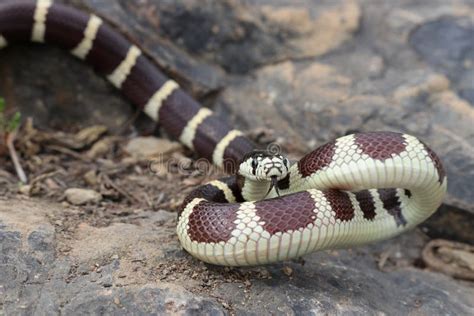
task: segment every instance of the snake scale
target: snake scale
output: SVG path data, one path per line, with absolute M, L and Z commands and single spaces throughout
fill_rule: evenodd
M 282 156 L 255 150 L 255 145 L 239 131 L 231 128 L 210 110 L 201 106 L 180 88 L 176 82 L 167 78 L 144 54 L 138 47 L 132 44 L 99 17 L 49 0 L 27 1 L 4 1 L 0 5 L 0 48 L 19 42 L 51 43 L 62 47 L 93 66 L 97 72 L 103 75 L 135 105 L 163 127 L 169 135 L 221 168 L 230 163 L 237 167 L 237 175 L 213 181 L 195 189 L 184 201 L 178 217 L 177 234 L 184 249 L 201 260 L 218 265 L 238 266 L 264 264 L 298 257 L 316 250 L 355 246 L 392 237 L 415 226 L 426 219 L 440 206 L 446 192 L 447 182 L 445 171 L 438 157 L 428 146 L 413 136 L 392 132 L 371 132 L 343 136 L 314 150 L 292 165 Z

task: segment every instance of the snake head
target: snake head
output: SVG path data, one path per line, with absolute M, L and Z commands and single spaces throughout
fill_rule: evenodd
M 290 164 L 289 160 L 281 154 L 275 154 L 264 151 L 252 151 L 244 156 L 241 163 L 240 162 L 238 173 L 247 179 L 258 181 L 270 181 L 272 185 L 276 187 L 277 182 L 288 175 Z

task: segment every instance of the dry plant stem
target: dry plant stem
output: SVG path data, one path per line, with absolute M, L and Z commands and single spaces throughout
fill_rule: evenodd
M 103 174 L 102 176 L 106 183 L 107 184 L 121 194 L 126 198 L 132 203 L 140 203 L 141 201 L 140 199 L 131 194 L 130 194 L 122 188 L 113 182 L 107 175 Z
M 63 174 L 65 173 L 61 170 L 56 170 L 54 171 L 40 175 L 33 179 L 30 184 L 31 186 L 32 187 L 41 181 L 42 181 L 45 179 L 50 178 L 58 174 Z
M 436 256 L 437 248 L 444 247 L 463 251 L 467 253 L 474 254 L 474 246 L 458 242 L 451 241 L 439 239 L 436 239 L 429 242 L 425 247 L 422 252 L 422 257 L 427 266 L 435 270 L 440 271 L 455 278 L 467 280 L 474 281 L 474 271 L 467 269 L 469 268 L 464 269 L 457 266 L 448 262 L 445 262 L 440 258 Z
M 17 175 L 22 183 L 27 183 L 28 180 L 26 175 L 20 163 L 18 156 L 14 147 L 14 141 L 16 134 L 15 132 L 9 132 L 11 133 L 7 133 L 6 141 L 10 156 L 14 165 Z
M 89 159 L 80 154 L 77 153 L 71 150 L 64 147 L 54 145 L 50 145 L 46 147 L 49 149 L 54 150 L 64 154 L 68 155 L 85 162 L 91 162 L 91 159 Z

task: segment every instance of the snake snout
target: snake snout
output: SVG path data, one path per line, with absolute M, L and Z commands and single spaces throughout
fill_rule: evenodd
M 266 176 L 270 178 L 275 177 L 280 178 L 285 176 L 287 172 L 287 170 L 283 165 L 282 163 L 278 162 L 272 162 L 267 164 L 266 164 L 264 168 Z

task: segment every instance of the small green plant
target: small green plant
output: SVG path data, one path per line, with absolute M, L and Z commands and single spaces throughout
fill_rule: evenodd
M 0 97 L 0 134 L 4 134 L 5 135 L 13 132 L 19 127 L 21 119 L 21 115 L 19 112 L 15 112 L 13 115 L 9 116 L 5 115 L 6 104 L 4 99 Z
M 20 163 L 20 160 L 17 154 L 14 146 L 14 142 L 17 130 L 20 125 L 21 116 L 19 112 L 16 112 L 12 115 L 5 115 L 6 107 L 5 100 L 2 98 L 0 98 L 0 155 L 8 153 L 14 165 L 16 171 L 19 178 L 22 183 L 27 183 L 28 180 L 24 171 Z

